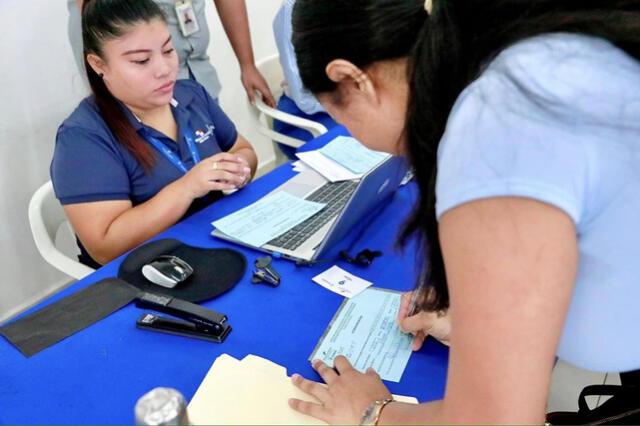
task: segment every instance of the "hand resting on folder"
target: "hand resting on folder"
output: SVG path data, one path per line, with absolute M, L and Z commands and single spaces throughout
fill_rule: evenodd
M 215 361 L 187 407 L 191 424 L 217 424 L 221 425 L 244 424 L 269 424 L 316 425 L 326 423 L 321 420 L 298 412 L 290 408 L 287 402 L 289 398 L 299 398 L 309 402 L 319 402 L 316 397 L 304 393 L 293 384 L 284 367 L 269 360 L 253 355 L 248 355 L 240 361 L 226 354 L 222 354 Z M 395 400 L 416 404 L 417 400 L 412 397 L 393 395 Z
M 359 424 L 363 413 L 372 401 L 384 400 L 393 396 L 382 382 L 379 375 L 372 368 L 368 368 L 365 374 L 355 370 L 345 356 L 339 356 L 334 359 L 334 369 L 318 359 L 313 361 L 313 367 L 329 386 L 313 381 L 304 378 L 298 374 L 292 375 L 292 381 L 297 387 L 316 398 L 320 403 L 311 402 L 295 398 L 289 400 L 290 406 L 297 411 L 310 415 L 331 424 Z

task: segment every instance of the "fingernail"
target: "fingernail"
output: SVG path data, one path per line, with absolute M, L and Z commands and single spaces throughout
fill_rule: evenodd
M 300 378 L 301 376 L 298 374 L 296 373 L 292 375 L 291 378 L 293 382 L 297 382 Z
M 245 173 L 250 173 L 251 169 L 248 167 L 244 167 L 243 170 Z

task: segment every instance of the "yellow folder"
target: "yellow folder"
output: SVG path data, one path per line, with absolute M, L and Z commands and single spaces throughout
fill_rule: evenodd
M 188 406 L 189 419 L 193 425 L 220 425 L 249 424 L 266 425 L 270 424 L 289 425 L 320 425 L 325 423 L 319 420 L 294 411 L 288 406 L 288 399 L 292 397 L 309 401 L 318 402 L 315 398 L 303 392 L 293 385 L 284 367 L 263 358 L 253 355 L 247 355 L 243 360 L 238 360 L 224 353 L 216 359 Z M 393 395 L 398 401 L 417 403 L 416 398 Z

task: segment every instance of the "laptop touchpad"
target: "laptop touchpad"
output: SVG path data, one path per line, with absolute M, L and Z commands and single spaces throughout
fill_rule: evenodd
M 303 198 L 305 197 L 326 183 L 328 180 L 318 173 L 311 169 L 307 169 L 293 177 L 270 193 L 275 193 L 283 190 L 292 195 Z
M 316 189 L 317 189 L 317 185 L 312 185 L 302 182 L 289 182 L 286 186 L 279 188 L 279 190 L 283 190 L 291 195 L 303 198 Z

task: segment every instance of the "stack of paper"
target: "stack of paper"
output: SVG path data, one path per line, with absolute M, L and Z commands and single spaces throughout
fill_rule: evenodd
M 361 177 L 389 156 L 389 154 L 377 151 L 370 150 L 355 139 L 351 137 L 339 136 L 319 150 L 304 152 L 296 154 L 303 162 L 321 174 L 330 181 L 334 182 L 338 181 L 356 179 Z
M 318 402 L 315 398 L 301 391 L 291 383 L 291 379 L 287 376 L 285 368 L 266 359 L 250 354 L 240 361 L 226 354 L 217 358 L 188 406 L 188 413 L 191 423 L 195 425 L 274 424 L 291 424 L 308 425 L 326 424 L 317 419 L 298 413 L 289 407 L 288 399 L 293 397 L 308 401 Z M 417 403 L 416 398 L 397 396 L 393 397 L 399 401 Z
M 289 230 L 318 212 L 324 208 L 325 204 L 308 201 L 283 191 L 267 196 L 248 206 L 212 223 L 217 229 L 232 237 L 255 247 L 259 247 L 285 233 Z

